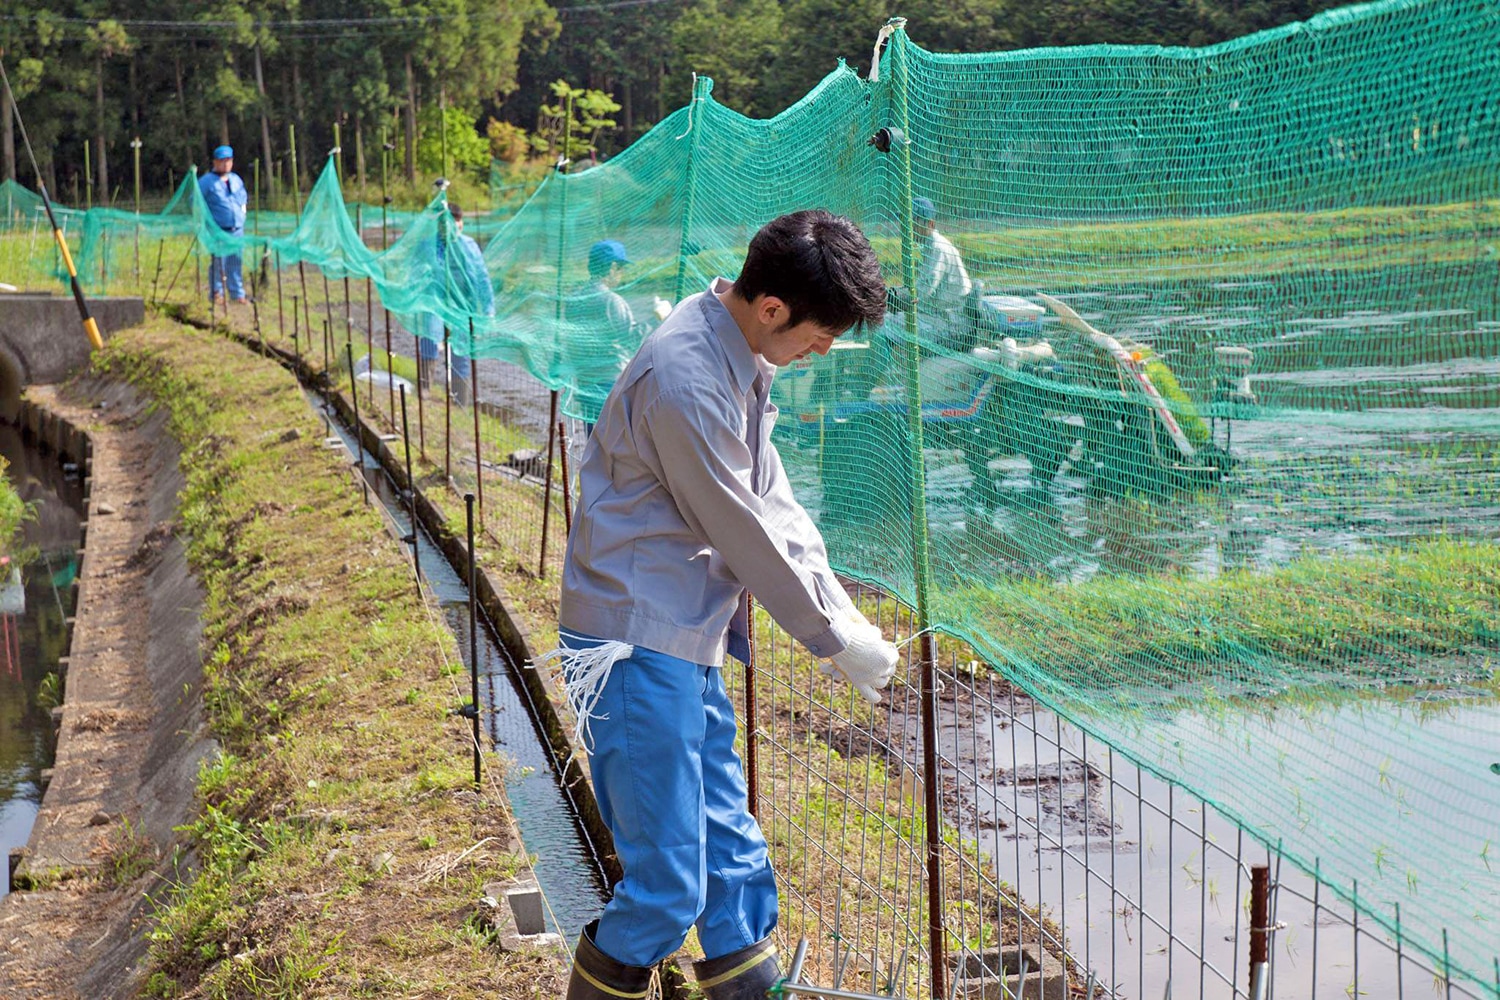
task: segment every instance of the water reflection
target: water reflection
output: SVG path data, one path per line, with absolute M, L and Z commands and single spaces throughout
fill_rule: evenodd
M 65 473 L 56 456 L 25 447 L 16 428 L 0 424 L 0 453 L 8 461 L 10 481 L 23 500 L 33 505 L 35 516 L 23 524 L 16 546 L 26 561 L 0 583 L 0 710 L 0 850 L 26 845 L 41 801 L 41 770 L 51 766 L 56 747 L 49 714 L 59 695 L 56 667 L 67 646 L 67 617 L 72 614 L 82 496 L 79 477 Z M 0 895 L 8 888 L 0 882 Z

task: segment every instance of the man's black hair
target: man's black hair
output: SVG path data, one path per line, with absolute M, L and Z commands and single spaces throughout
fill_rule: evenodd
M 462 208 L 457 204 L 450 201 L 447 205 L 449 213 L 455 221 L 462 221 L 464 216 Z
M 861 322 L 875 326 L 885 318 L 886 292 L 877 257 L 862 231 L 850 220 L 819 208 L 782 215 L 763 226 L 751 240 L 743 269 L 734 284 L 734 293 L 747 302 L 766 294 L 780 299 L 789 306 L 788 327 L 809 320 L 821 327 L 841 333 Z

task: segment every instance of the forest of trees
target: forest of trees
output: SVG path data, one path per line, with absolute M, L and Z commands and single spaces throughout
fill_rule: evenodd
M 132 139 L 140 137 L 144 186 L 160 193 L 188 164 L 204 165 L 212 145 L 232 141 L 248 182 L 252 159 L 262 160 L 266 184 L 287 182 L 289 125 L 296 128 L 300 171 L 306 179 L 334 143 L 333 126 L 339 122 L 346 174 L 377 177 L 384 136 L 394 177 L 434 172 L 441 144 L 452 163 L 479 168 L 493 154 L 509 160 L 542 153 L 527 135 L 546 123 L 558 80 L 614 98 L 600 106 L 592 139 L 602 157 L 626 145 L 687 99 L 694 70 L 716 79 L 715 99 L 747 114 L 767 117 L 799 98 L 841 58 L 864 72 L 878 27 L 895 13 L 907 17 L 910 37 L 933 51 L 979 51 L 1102 42 L 1201 45 L 1306 17 L 1335 4 L 1320 0 L 567 0 L 60 0 L 0 3 L 0 47 L 48 185 L 66 200 L 129 203 Z M 31 180 L 10 114 L 0 132 L 3 176 Z M 450 143 L 439 143 L 439 121 L 449 122 Z

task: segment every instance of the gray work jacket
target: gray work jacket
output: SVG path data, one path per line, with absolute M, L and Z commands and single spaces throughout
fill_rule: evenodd
M 767 399 L 775 367 L 753 354 L 732 316 L 715 295 L 730 286 L 718 278 L 706 292 L 686 298 L 644 343 L 610 393 L 584 452 L 579 474 L 580 496 L 568 543 L 560 607 L 561 629 L 640 646 L 703 665 L 722 666 L 726 652 L 743 660 L 749 650 L 741 597 L 747 588 L 778 623 L 817 656 L 830 656 L 845 649 L 851 603 L 829 567 L 823 539 L 792 493 L 771 433 L 778 409 Z

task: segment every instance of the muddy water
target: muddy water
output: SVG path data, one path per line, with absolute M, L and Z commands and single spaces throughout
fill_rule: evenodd
M 491 624 L 480 609 L 478 643 L 480 699 L 489 748 L 506 759 L 506 792 L 526 850 L 535 860 L 534 869 L 549 906 L 548 927 L 570 941 L 603 910 L 605 886 L 604 875 L 561 779 L 561 770 L 534 715 L 518 672 L 524 668 L 510 657 Z M 466 698 L 468 689 L 469 651 L 468 589 L 464 579 L 424 530 L 419 532 L 419 559 L 425 583 L 440 606 L 444 620 L 454 635 L 466 671 L 455 679 Z M 385 474 L 374 456 L 361 449 L 362 470 L 371 486 L 371 496 L 385 507 L 394 533 L 404 534 L 410 521 L 395 485 Z M 335 419 L 330 426 L 352 455 L 355 438 Z M 309 395 L 310 403 L 327 418 L 319 400 Z
M 1267 829 L 1322 823 L 1349 829 L 1341 817 L 1397 814 L 1396 826 L 1382 822 L 1381 862 L 1358 887 L 1362 904 L 1391 918 L 1398 903 L 1408 919 L 1426 907 L 1438 921 L 1500 911 L 1500 880 L 1466 886 L 1456 895 L 1409 883 L 1401 843 L 1420 852 L 1428 816 L 1414 814 L 1406 792 L 1435 784 L 1456 792 L 1445 815 L 1445 836 L 1481 845 L 1500 825 L 1500 800 L 1481 794 L 1500 747 L 1494 706 L 1440 694 L 1405 705 L 1348 705 L 1277 711 L 1229 724 L 1188 714 L 1165 724 L 1157 739 L 1163 746 L 1203 745 L 1205 727 L 1222 732 L 1221 767 L 1290 774 L 1307 796 L 1301 801 L 1268 788 L 1266 798 L 1207 807 L 1027 699 L 1002 695 L 989 705 L 960 681 L 940 712 L 945 814 L 993 859 L 996 873 L 1060 924 L 1074 956 L 1121 997 L 1160 997 L 1170 981 L 1172 996 L 1227 998 L 1246 983 L 1248 865 L 1270 864 L 1279 886 L 1273 943 L 1275 991 L 1281 996 L 1343 995 L 1359 977 L 1359 996 L 1396 999 L 1404 989 L 1424 993 L 1434 977 L 1411 962 L 1396 963 L 1394 936 L 1365 920 L 1357 950 L 1348 905 L 1243 834 L 1231 815 L 1252 816 Z M 1343 781 L 1326 766 L 1329 759 L 1347 766 L 1360 755 L 1381 775 L 1376 781 Z M 1488 970 L 1482 946 L 1459 949 L 1455 936 L 1454 969 Z M 1309 759 L 1306 734 L 1314 730 L 1328 757 Z M 1453 996 L 1489 996 L 1481 988 L 1457 984 Z M 1316 804 L 1335 805 L 1337 816 L 1326 816 Z
M 50 704 L 42 694 L 45 678 L 54 677 L 67 635 L 64 620 L 73 613 L 72 581 L 76 573 L 83 485 L 75 470 L 67 473 L 55 454 L 41 452 L 24 443 L 17 428 L 0 423 L 0 451 L 9 463 L 8 478 L 23 500 L 35 505 L 35 517 L 24 524 L 13 548 L 27 557 L 16 573 L 0 567 L 0 851 L 26 846 L 42 799 L 41 770 L 52 766 L 56 746 L 49 713 Z M 0 880 L 0 896 L 8 891 L 8 880 Z

